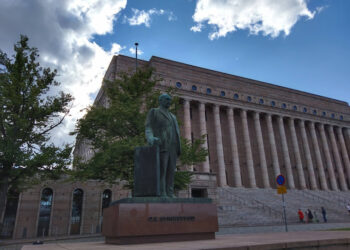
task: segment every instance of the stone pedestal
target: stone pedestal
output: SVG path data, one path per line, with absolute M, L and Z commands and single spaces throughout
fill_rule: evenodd
M 182 199 L 178 198 L 173 199 L 156 197 L 152 198 L 145 198 L 138 197 L 119 200 L 104 210 L 102 233 L 105 237 L 106 244 L 131 244 L 160 242 L 215 239 L 215 232 L 218 231 L 217 210 L 216 205 L 212 203 L 211 199 L 201 198 Z

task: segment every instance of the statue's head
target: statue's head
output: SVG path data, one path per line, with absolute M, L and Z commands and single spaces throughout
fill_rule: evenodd
M 172 101 L 172 97 L 168 94 L 164 93 L 166 94 L 161 94 L 158 99 L 159 101 L 159 105 L 164 108 L 168 109 L 170 106 Z

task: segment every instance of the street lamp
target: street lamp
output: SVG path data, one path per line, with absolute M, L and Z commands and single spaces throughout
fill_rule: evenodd
M 135 64 L 136 68 L 136 72 L 137 71 L 138 65 L 138 61 L 137 57 L 138 53 L 138 49 L 137 51 L 138 47 L 137 46 L 139 45 L 136 41 L 135 44 L 134 44 L 136 48 L 135 57 L 136 55 L 136 66 Z

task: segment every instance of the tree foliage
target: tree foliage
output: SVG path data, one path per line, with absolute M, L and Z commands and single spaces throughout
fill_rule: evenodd
M 153 73 L 153 69 L 148 68 L 138 70 L 135 74 L 125 73 L 121 73 L 115 81 L 105 81 L 102 87 L 107 97 L 108 103 L 103 105 L 98 103 L 88 108 L 86 115 L 78 122 L 75 133 L 78 137 L 78 140 L 86 140 L 92 147 L 94 154 L 91 159 L 88 160 L 77 157 L 74 160 L 74 170 L 72 173 L 73 178 L 79 180 L 95 179 L 114 183 L 119 180 L 127 180 L 131 189 L 133 184 L 134 151 L 135 147 L 145 145 L 145 122 L 147 114 L 150 109 L 158 106 L 158 98 L 161 93 L 155 87 L 159 80 Z M 193 148 L 190 142 L 182 139 L 182 156 L 180 159 L 180 165 L 196 164 L 203 161 L 207 154 L 205 150 L 200 147 L 202 140 L 195 140 Z M 175 182 L 176 184 L 175 188 L 186 188 L 191 178 L 191 174 L 187 172 L 176 172 Z M 179 107 L 179 99 L 175 95 L 170 111 L 176 114 Z M 169 89 L 167 92 L 173 95 L 175 90 Z
M 59 84 L 55 79 L 57 71 L 49 68 L 42 68 L 37 61 L 39 55 L 37 49 L 28 46 L 28 38 L 25 36 L 21 36 L 20 41 L 15 44 L 14 48 L 15 54 L 12 58 L 8 58 L 7 54 L 0 50 L 0 155 L 0 220 L 5 205 L 7 193 L 9 189 L 15 189 L 19 190 L 25 188 L 29 185 L 47 178 L 58 178 L 62 172 L 70 163 L 70 159 L 71 147 L 67 145 L 61 148 L 49 143 L 50 136 L 50 132 L 62 123 L 69 110 L 69 105 L 72 100 L 72 96 L 61 92 L 50 95 L 50 91 L 53 87 L 57 87 Z

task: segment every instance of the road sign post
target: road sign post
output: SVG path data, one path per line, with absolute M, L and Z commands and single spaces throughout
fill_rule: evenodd
M 287 233 L 288 231 L 287 220 L 286 215 L 285 202 L 284 198 L 284 194 L 287 193 L 287 190 L 285 186 L 284 187 L 285 181 L 285 177 L 281 174 L 276 177 L 277 187 L 277 192 L 278 194 L 282 194 L 282 200 L 283 210 L 283 214 L 285 225 L 285 229 Z

